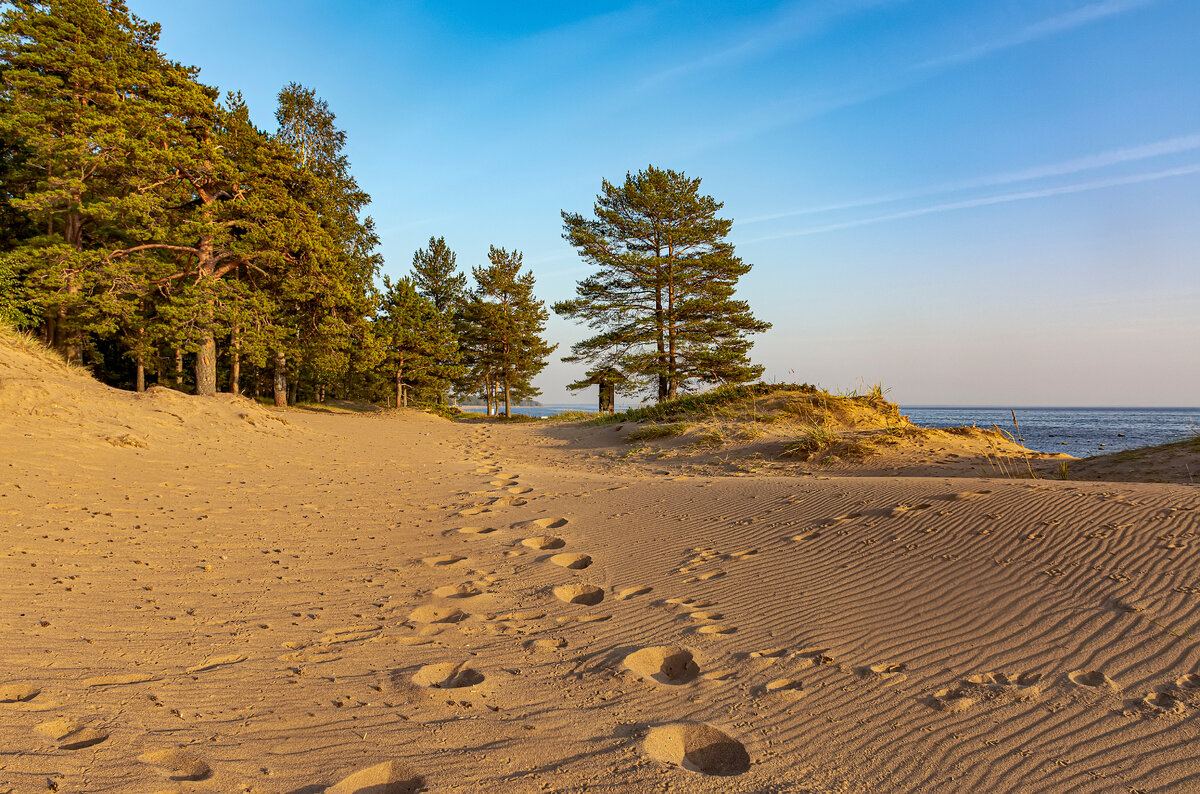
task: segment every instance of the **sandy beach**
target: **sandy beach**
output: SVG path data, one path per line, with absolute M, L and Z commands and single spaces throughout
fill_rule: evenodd
M 1188 791 L 1200 787 L 1197 604 L 1200 597 L 1200 490 L 1184 484 L 980 477 L 926 460 L 918 476 L 848 470 L 691 472 L 687 467 L 608 454 L 599 430 L 539 424 L 456 423 L 415 411 L 269 410 L 234 396 L 203 400 L 155 388 L 142 397 L 110 389 L 25 350 L 0 350 L 0 628 L 0 792 L 252 792 L 447 791 L 534 792 Z

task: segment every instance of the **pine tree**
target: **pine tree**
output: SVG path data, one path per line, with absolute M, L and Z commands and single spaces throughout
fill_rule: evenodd
M 292 82 L 278 93 L 276 140 L 289 147 L 310 179 L 301 199 L 318 221 L 320 242 L 297 252 L 294 266 L 287 269 L 279 286 L 280 324 L 287 327 L 274 354 L 275 382 L 286 390 L 287 370 L 312 380 L 319 400 L 328 384 L 349 379 L 351 364 L 372 338 L 365 318 L 374 309 L 373 281 L 381 263 L 373 220 L 362 215 L 371 199 L 351 175 L 349 161 L 345 154 L 346 134 L 336 126 L 336 117 L 325 102 L 311 90 Z M 275 401 L 280 402 L 280 388 Z
M 594 371 L 619 370 L 634 388 L 649 389 L 661 402 L 702 383 L 742 383 L 761 376 L 762 368 L 749 362 L 750 334 L 767 330 L 771 326 L 753 317 L 746 302 L 734 298 L 738 279 L 750 270 L 726 240 L 733 221 L 716 217 L 723 204 L 699 193 L 700 179 L 650 166 L 617 186 L 604 179 L 594 207 L 595 219 L 562 211 L 566 240 L 598 271 L 578 283 L 576 298 L 554 304 L 556 312 L 582 321 L 599 333 L 573 346 L 567 362 L 588 362 Z
M 488 266 L 475 266 L 472 271 L 477 287 L 465 313 L 464 347 L 470 352 L 468 360 L 476 384 L 483 387 L 490 405 L 494 396 L 503 395 L 505 417 L 510 415 L 514 393 L 518 398 L 535 396 L 540 393 L 531 381 L 546 365 L 547 356 L 558 346 L 548 344 L 543 337 L 548 314 L 543 303 L 533 295 L 535 281 L 532 272 L 521 273 L 523 258 L 521 252 L 490 246 Z
M 436 308 L 430 299 L 419 294 L 407 277 L 394 283 L 385 277 L 379 319 L 376 323 L 375 334 L 385 358 L 385 364 L 394 374 L 397 407 L 407 407 L 411 390 L 420 390 L 435 398 L 440 398 L 450 381 L 458 375 L 458 346 L 450 319 Z
M 150 199 L 146 163 L 159 156 L 154 133 L 161 125 L 161 113 L 156 97 L 166 75 L 179 68 L 167 62 L 156 49 L 159 27 L 131 15 L 121 0 L 23 0 L 7 3 L 0 24 L 0 103 L 0 139 L 17 147 L 19 160 L 5 176 L 22 186 L 6 203 L 32 223 L 36 233 L 25 238 L 7 257 L 9 272 L 20 271 L 29 298 L 24 311 L 41 313 L 45 338 L 72 360 L 80 361 L 88 333 L 111 333 L 143 287 L 145 279 L 125 263 L 114 263 L 105 252 L 126 242 L 131 219 L 139 219 Z
M 459 310 L 465 297 L 466 276 L 457 271 L 455 253 L 447 247 L 444 237 L 431 237 L 427 248 L 414 251 L 412 263 L 412 282 L 418 293 L 432 300 L 438 311 L 445 313 Z

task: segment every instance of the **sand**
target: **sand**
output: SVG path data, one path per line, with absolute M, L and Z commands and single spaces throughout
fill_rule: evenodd
M 1200 564 L 1200 489 L 1182 484 L 968 477 L 961 467 L 921 476 L 821 470 L 695 472 L 686 461 L 624 458 L 621 443 L 599 444 L 600 430 L 526 425 L 456 424 L 418 412 L 270 412 L 233 396 L 207 401 L 162 391 L 142 397 L 116 392 L 29 353 L 0 347 L 0 792 L 331 792 L 440 791 L 536 792 L 1185 791 L 1200 788 Z

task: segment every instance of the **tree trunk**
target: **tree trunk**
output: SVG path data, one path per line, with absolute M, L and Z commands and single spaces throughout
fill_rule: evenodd
M 181 390 L 183 385 L 183 353 L 182 349 L 177 347 L 175 350 L 175 388 Z
M 506 371 L 504 378 L 504 405 L 505 417 L 511 417 L 511 390 L 508 373 Z
M 484 381 L 485 393 L 485 400 L 486 408 L 485 412 L 486 416 L 491 417 L 493 404 L 492 399 L 492 391 L 490 375 L 485 375 Z
M 235 328 L 232 335 L 231 344 L 231 358 L 229 391 L 233 394 L 240 394 L 240 338 L 237 327 Z
M 212 396 L 216 394 L 217 385 L 216 370 L 216 345 L 214 335 L 214 309 L 211 294 L 205 297 L 201 307 L 198 323 L 201 330 L 200 346 L 197 352 L 195 366 L 195 394 L 202 396 Z M 201 282 L 215 278 L 216 266 L 212 236 L 208 234 L 201 236 L 199 243 L 198 268 Z
M 274 358 L 274 403 L 276 407 L 286 407 L 288 390 L 286 359 L 285 353 L 277 352 Z
M 402 369 L 398 368 L 396 372 L 395 384 L 396 388 L 396 405 L 398 408 L 402 406 L 404 396 L 402 378 Z
M 143 357 L 139 354 L 136 360 L 136 376 L 135 387 L 137 392 L 141 393 L 145 391 L 145 370 Z
M 656 302 L 657 348 L 658 380 L 657 402 L 661 403 L 667 398 L 668 390 L 668 381 L 666 375 L 666 354 L 664 317 L 661 304 L 661 297 L 657 297 Z
M 202 396 L 212 396 L 216 394 L 216 346 L 214 337 L 210 329 L 201 333 L 201 343 L 196 355 L 195 369 L 196 383 L 195 394 Z
M 63 337 L 63 343 L 60 349 L 69 363 L 82 364 L 82 334 L 78 331 L 68 333 L 65 308 L 60 308 L 57 322 L 56 333 Z M 83 246 L 82 239 L 82 229 L 83 221 L 82 216 L 76 209 L 67 214 L 64 235 L 68 243 L 77 251 L 81 251 Z M 79 294 L 79 285 L 75 274 L 70 274 L 67 278 L 67 293 L 73 297 Z M 75 197 L 77 202 L 80 197 Z
M 298 374 L 297 376 L 292 382 L 289 389 L 289 404 L 296 405 L 300 400 L 300 378 Z

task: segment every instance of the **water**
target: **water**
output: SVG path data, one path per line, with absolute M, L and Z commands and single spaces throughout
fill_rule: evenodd
M 1200 432 L 1200 408 L 1026 408 L 1015 408 L 1024 445 L 1037 451 L 1066 453 L 1077 457 L 1084 457 L 1182 440 Z M 969 425 L 991 428 L 993 424 L 1010 434 L 1015 434 L 1010 409 L 997 407 L 902 406 L 901 411 L 917 425 L 936 428 Z
M 1015 409 L 1024 444 L 1031 449 L 1049 453 L 1062 452 L 1078 458 L 1182 440 L 1200 432 L 1200 408 L 1045 408 L 1027 407 Z M 1010 409 L 1005 407 L 902 406 L 901 411 L 917 425 L 936 428 L 972 425 L 987 428 L 997 425 L 1006 432 L 1015 435 Z M 542 418 L 568 411 L 597 412 L 594 404 L 551 404 L 540 406 L 513 406 L 514 412 Z
M 584 411 L 590 413 L 597 413 L 597 406 L 593 404 L 551 404 L 539 406 L 513 405 L 511 410 L 515 414 L 520 414 L 543 418 L 554 416 L 567 411 Z M 463 410 L 467 410 L 482 413 L 484 409 L 483 406 L 474 406 L 470 407 L 462 406 Z M 624 410 L 625 406 L 618 406 L 618 410 Z

